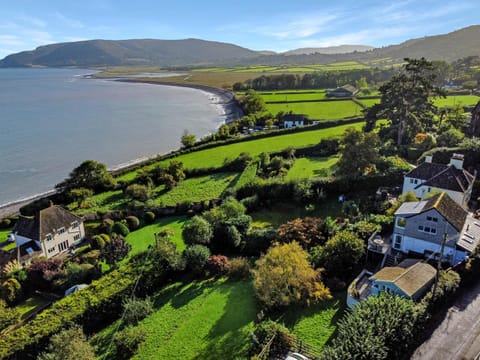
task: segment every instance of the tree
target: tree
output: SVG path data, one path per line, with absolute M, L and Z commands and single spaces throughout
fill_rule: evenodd
M 136 325 L 142 320 L 154 312 L 153 301 L 148 297 L 144 299 L 139 299 L 135 298 L 128 298 L 123 301 L 123 309 L 124 311 L 123 316 L 123 320 L 124 324 L 129 325 Z
M 337 335 L 330 346 L 325 348 L 320 357 L 321 360 L 334 360 L 338 359 L 353 360 L 372 360 L 403 359 L 414 340 L 423 314 L 421 308 L 415 305 L 412 301 L 387 292 L 383 292 L 378 296 L 371 296 L 356 307 L 355 311 L 349 312 L 338 322 Z
M 373 167 L 378 160 L 379 156 L 379 147 L 380 141 L 376 133 L 359 131 L 354 128 L 348 128 L 343 135 L 340 141 L 340 158 L 337 164 L 338 168 L 337 174 L 345 176 L 359 176 L 364 174 L 367 170 L 369 168 Z
M 433 103 L 433 98 L 437 96 L 445 96 L 444 93 L 435 83 L 437 76 L 436 70 L 432 63 L 423 58 L 419 59 L 411 59 L 405 58 L 406 63 L 398 74 L 394 75 L 391 80 L 380 87 L 381 99 L 380 117 L 386 117 L 390 122 L 390 128 L 396 135 L 396 141 L 397 145 L 408 144 L 412 142 L 415 135 L 420 132 L 425 132 L 431 127 L 433 118 L 436 108 Z
M 76 188 L 78 189 L 74 189 L 70 190 L 69 196 L 72 200 L 73 201 L 78 203 L 76 204 L 80 204 L 84 201 L 92 196 L 93 196 L 93 192 L 91 189 L 81 188 Z
M 290 221 L 280 226 L 277 231 L 277 238 L 279 242 L 286 243 L 296 241 L 305 248 L 307 248 L 312 245 L 321 245 L 325 243 L 326 237 L 322 230 L 324 228 L 322 218 L 307 217 L 303 219 L 298 218 Z
M 263 98 L 254 91 L 255 90 L 249 89 L 246 94 L 241 100 L 241 104 L 243 105 L 243 109 L 244 111 L 247 115 L 259 112 L 262 112 L 266 110 L 265 104 Z
M 181 142 L 184 147 L 190 147 L 194 145 L 196 141 L 196 136 L 188 132 L 188 130 L 184 130 L 184 132 L 181 138 Z
M 127 225 L 126 225 L 122 222 L 117 221 L 117 222 L 114 223 L 111 230 L 113 234 L 114 233 L 125 237 L 129 234 L 130 231 Z
M 451 147 L 458 146 L 464 138 L 464 134 L 460 131 L 456 129 L 452 128 L 451 128 L 446 131 L 441 133 L 437 138 L 437 142 L 438 146 Z
M 184 225 L 182 232 L 182 237 L 187 245 L 202 244 L 208 244 L 213 236 L 213 232 L 212 227 L 209 222 L 200 216 L 194 216 L 191 220 Z
M 74 189 L 82 188 L 89 189 L 95 192 L 103 191 L 114 187 L 115 181 L 112 176 L 107 170 L 106 165 L 92 160 L 86 160 L 79 166 L 72 171 L 67 179 L 66 179 L 61 183 L 56 185 L 56 188 L 61 191 L 70 191 Z
M 132 199 L 144 202 L 150 199 L 151 197 L 152 192 L 150 186 L 138 184 L 133 184 L 129 185 L 125 190 L 125 195 L 126 195 Z
M 92 360 L 96 359 L 93 347 L 88 342 L 81 328 L 77 325 L 74 325 L 52 336 L 49 344 L 47 348 L 47 352 L 40 355 L 38 360 Z
M 317 247 L 312 250 L 312 261 L 316 266 L 325 268 L 327 275 L 331 277 L 335 277 L 346 280 L 353 276 L 365 254 L 365 243 L 357 237 L 357 235 L 348 231 L 340 231 L 325 243 L 324 247 Z
M 119 261 L 123 260 L 127 256 L 131 249 L 131 245 L 125 241 L 121 235 L 116 235 L 118 236 L 112 238 L 101 250 L 101 257 L 109 266 L 115 267 Z
M 329 291 L 321 281 L 320 272 L 313 269 L 307 259 L 308 253 L 296 242 L 285 244 L 276 244 L 267 251 L 267 253 L 256 262 L 256 267 L 252 272 L 254 289 L 257 297 L 263 304 L 266 308 L 275 308 L 287 306 L 293 303 L 303 303 L 308 304 L 330 298 L 331 296 Z

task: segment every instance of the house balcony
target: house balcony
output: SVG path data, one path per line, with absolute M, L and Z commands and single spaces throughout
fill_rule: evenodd
M 368 240 L 368 244 L 367 249 L 372 252 L 384 255 L 389 253 L 392 247 L 392 236 L 391 234 L 384 236 L 377 231 L 372 234 L 372 235 Z
M 352 310 L 356 304 L 357 305 L 360 301 L 364 300 L 370 296 L 371 292 L 372 280 L 371 282 L 370 277 L 373 273 L 365 269 L 352 281 L 352 282 L 349 286 L 347 292 L 347 300 L 346 298 L 347 306 Z

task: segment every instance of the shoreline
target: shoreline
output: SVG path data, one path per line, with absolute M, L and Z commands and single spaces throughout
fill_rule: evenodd
M 115 81 L 131 83 L 140 83 L 156 85 L 162 85 L 191 88 L 202 91 L 215 96 L 220 101 L 211 103 L 223 108 L 223 113 L 218 116 L 224 118 L 224 123 L 229 124 L 238 119 L 242 114 L 241 110 L 235 102 L 233 93 L 227 90 L 201 85 L 191 84 L 181 84 L 164 82 L 148 81 L 135 79 L 121 78 L 103 78 Z M 0 204 L 0 219 L 11 216 L 18 215 L 20 208 L 25 205 L 34 201 L 47 197 L 56 193 L 55 188 L 41 193 L 32 195 L 8 202 L 4 204 Z M 162 154 L 158 153 L 151 156 L 133 159 L 124 163 L 113 165 L 107 169 L 109 172 L 114 173 L 149 161 Z M 90 75 L 82 76 L 86 79 L 98 79 Z M 179 149 L 174 149 L 170 151 L 175 151 Z

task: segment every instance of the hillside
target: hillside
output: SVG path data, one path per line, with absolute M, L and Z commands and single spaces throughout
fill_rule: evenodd
M 475 25 L 446 34 L 407 40 L 400 44 L 369 50 L 368 46 L 354 45 L 345 45 L 327 48 L 302 48 L 279 54 L 267 51 L 254 51 L 232 44 L 195 39 L 175 40 L 157 40 L 151 39 L 129 40 L 94 40 L 46 45 L 33 50 L 10 55 L 0 61 L 0 67 L 49 66 L 53 67 L 72 66 L 115 66 L 154 65 L 158 66 L 213 65 L 245 65 L 324 64 L 347 61 L 365 61 L 388 58 L 396 59 L 424 57 L 431 60 L 440 60 L 451 61 L 471 55 L 480 55 L 480 25 Z
M 94 40 L 47 45 L 39 47 L 32 51 L 26 51 L 10 55 L 0 61 L 0 67 L 48 66 L 57 67 L 67 66 L 138 65 L 158 65 L 162 66 L 177 65 L 184 65 L 204 63 L 220 63 L 236 61 L 240 59 L 250 58 L 258 56 L 257 52 L 231 44 L 194 39 L 172 40 L 138 39 L 140 40 Z

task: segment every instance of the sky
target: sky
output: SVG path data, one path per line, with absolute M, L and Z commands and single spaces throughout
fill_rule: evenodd
M 224 1 L 142 0 L 19 0 L 11 1 L 3 0 L 0 6 L 0 59 L 11 53 L 28 50 L 51 43 L 77 41 L 91 39 L 126 39 L 141 38 L 174 39 L 195 38 L 232 43 L 255 50 L 271 50 L 280 52 L 303 47 L 321 47 L 347 44 L 368 45 L 376 47 L 391 45 L 413 38 L 446 33 L 471 25 L 479 24 L 480 0 L 459 0 L 455 1 L 429 0 L 338 0 L 334 1 L 308 0 L 256 0 Z

